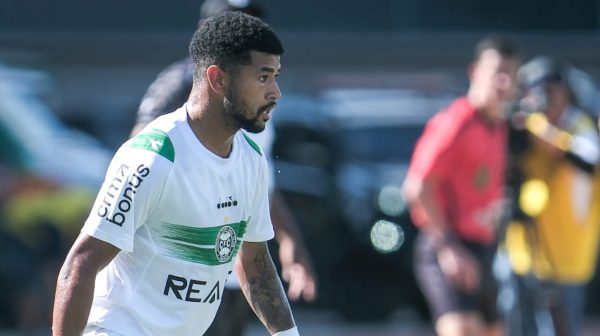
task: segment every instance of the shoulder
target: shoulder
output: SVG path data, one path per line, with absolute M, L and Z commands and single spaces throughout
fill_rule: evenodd
M 425 138 L 431 139 L 436 142 L 448 143 L 454 139 L 466 128 L 471 124 L 475 113 L 474 109 L 468 101 L 463 97 L 457 99 L 445 108 L 440 111 L 427 122 L 423 136 Z
M 155 99 L 167 99 L 173 92 L 177 92 L 179 91 L 184 92 L 189 89 L 191 89 L 193 68 L 190 59 L 186 58 L 170 65 L 160 72 L 147 91 L 146 98 L 151 97 Z
M 264 157 L 264 153 L 262 147 L 249 135 L 244 131 L 240 129 L 239 133 L 241 134 L 241 142 L 246 149 L 252 149 L 248 151 L 254 156 L 258 155 L 260 157 Z
M 268 175 L 268 165 L 265 153 L 261 145 L 256 141 L 249 134 L 242 130 L 240 130 L 236 136 L 238 145 L 241 147 L 241 159 L 244 163 L 244 170 L 252 171 L 252 174 L 259 174 L 260 176 L 264 176 Z
M 127 141 L 117 150 L 109 166 L 106 176 L 106 180 L 111 185 L 116 182 L 131 180 L 142 182 L 135 179 L 140 179 L 153 182 L 145 182 L 144 185 L 160 188 L 168 178 L 174 166 L 175 154 L 174 148 L 168 134 L 158 130 L 146 129 Z
M 181 83 L 181 79 L 188 77 L 191 79 L 192 72 L 193 68 L 191 60 L 189 57 L 183 59 L 173 63 L 168 66 L 162 71 L 159 74 L 157 78 L 167 80 L 172 80 L 176 83 Z
M 152 83 L 144 95 L 138 109 L 138 118 L 145 123 L 149 122 L 159 116 L 173 111 L 181 106 L 187 99 L 192 87 L 192 66 L 187 58 L 171 65 L 161 72 L 158 76 Z
M 122 145 L 121 150 L 127 151 L 133 153 L 143 153 L 143 155 L 156 155 L 174 164 L 176 156 L 176 141 L 175 141 L 177 129 L 181 127 L 183 115 L 181 108 L 177 111 L 163 115 L 152 121 L 137 134 Z
M 476 113 L 475 109 L 469 101 L 464 97 L 460 97 L 455 100 L 439 112 L 432 118 L 431 122 L 439 124 L 445 124 L 446 127 L 453 125 L 460 127 L 466 123 L 470 122 L 474 117 Z
M 175 159 L 175 148 L 168 133 L 164 130 L 150 127 L 146 127 L 144 130 L 126 142 L 123 146 L 129 149 L 133 149 L 156 154 L 173 163 Z
M 262 151 L 262 153 L 268 160 L 271 156 L 272 151 L 272 147 L 275 139 L 275 131 L 272 122 L 268 122 L 265 128 L 262 132 L 258 133 L 253 133 L 245 132 L 249 139 L 258 145 Z

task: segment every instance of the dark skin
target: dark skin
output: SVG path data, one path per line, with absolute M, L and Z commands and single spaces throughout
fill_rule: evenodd
M 282 285 L 278 278 L 276 270 L 265 242 L 256 243 L 252 242 L 244 242 L 243 247 L 239 254 L 239 258 L 240 262 L 236 264 L 236 270 L 241 284 L 241 288 L 246 298 L 257 316 L 266 327 L 271 334 L 284 330 L 290 329 L 294 326 L 294 322 Z
M 112 245 L 83 233 L 81 233 L 68 254 L 58 276 L 53 314 L 53 336 L 80 335 L 85 327 L 91 308 L 96 274 L 108 264 L 117 254 L 120 250 Z
M 57 284 L 53 318 L 53 336 L 70 336 L 80 335 L 84 329 L 91 309 L 96 275 L 103 268 L 121 251 L 112 245 L 82 233 L 78 238 L 71 249 L 60 272 Z M 239 258 L 240 283 L 247 298 L 257 315 L 271 334 L 295 327 L 291 310 L 265 242 L 245 242 L 240 249 Z M 207 68 L 203 79 L 194 84 L 189 105 L 188 122 L 200 142 L 215 154 L 227 158 L 231 152 L 233 138 L 239 127 L 226 112 L 223 103 L 225 97 L 231 90 L 232 81 L 230 75 L 214 64 Z M 280 70 L 279 56 L 251 51 L 251 64 L 242 66 L 237 76 L 238 82 L 239 101 L 234 112 L 238 118 L 251 119 L 259 129 L 264 128 L 264 123 L 270 119 L 270 110 L 262 107 L 272 105 L 281 95 L 276 80 Z

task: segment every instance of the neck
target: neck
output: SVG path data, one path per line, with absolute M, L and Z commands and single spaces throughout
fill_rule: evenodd
M 232 129 L 226 126 L 222 118 L 223 111 L 219 111 L 212 108 L 210 103 L 192 102 L 191 100 L 186 103 L 187 120 L 193 132 L 202 145 L 219 157 L 226 158 L 230 156 L 232 149 L 233 140 L 237 129 Z
M 499 122 L 502 118 L 503 110 L 503 105 L 499 102 L 490 103 L 486 97 L 475 90 L 469 90 L 467 95 L 467 99 L 470 103 L 482 117 L 492 125 L 494 125 Z

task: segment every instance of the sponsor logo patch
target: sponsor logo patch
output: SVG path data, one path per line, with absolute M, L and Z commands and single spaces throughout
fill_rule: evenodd
M 234 199 L 233 200 L 233 196 L 229 196 L 223 201 L 219 200 L 216 205 L 217 209 L 221 209 L 229 207 L 234 207 L 238 205 L 238 201 Z
M 126 219 L 126 215 L 132 208 L 132 204 L 134 196 L 143 182 L 145 177 L 149 175 L 150 169 L 141 163 L 132 173 L 129 166 L 122 164 L 113 175 L 113 177 L 103 196 L 102 200 L 99 204 L 96 212 L 98 216 L 104 218 L 109 222 L 118 226 L 122 226 Z

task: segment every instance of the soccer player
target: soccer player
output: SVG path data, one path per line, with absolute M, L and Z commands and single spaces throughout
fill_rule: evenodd
M 191 40 L 190 53 L 194 63 L 194 82 L 192 92 L 186 104 L 174 112 L 158 118 L 118 150 L 108 170 L 106 179 L 80 235 L 69 252 L 58 278 L 53 319 L 53 335 L 149 335 L 202 335 L 211 323 L 219 306 L 225 280 L 232 269 L 236 257 L 241 261 L 236 266 L 242 289 L 257 316 L 272 335 L 299 335 L 284 291 L 268 251 L 266 241 L 273 237 L 268 200 L 268 167 L 262 150 L 239 129 L 257 133 L 264 129 L 281 94 L 277 82 L 283 48 L 277 35 L 259 19 L 239 12 L 226 12 L 202 22 Z
M 470 84 L 466 95 L 459 98 L 429 121 L 415 148 L 403 189 L 411 210 L 412 219 L 420 229 L 420 234 L 415 243 L 415 258 L 414 263 L 416 279 L 430 307 L 437 335 L 500 335 L 502 331 L 495 305 L 496 289 L 491 272 L 492 258 L 496 249 L 496 231 L 502 207 L 506 150 L 506 128 L 504 118 L 509 102 L 513 99 L 517 82 L 516 77 L 519 61 L 516 47 L 510 42 L 498 36 L 491 36 L 480 41 L 476 47 L 474 61 L 471 65 L 469 75 Z
M 288 283 L 288 298 L 293 301 L 303 298 L 307 302 L 315 301 L 317 294 L 317 279 L 309 252 L 303 241 L 301 231 L 283 196 L 276 186 L 273 168 L 271 164 L 270 189 L 270 212 L 274 229 L 283 280 Z M 136 121 L 131 133 L 134 137 L 150 122 L 160 116 L 171 112 L 185 103 L 189 96 L 193 85 L 193 60 L 188 56 L 166 67 L 150 85 L 141 102 L 137 112 Z M 206 332 L 205 336 L 241 336 L 252 317 L 252 311 L 248 305 L 241 290 L 235 272 L 228 277 L 220 307 L 211 327 Z M 238 11 L 264 19 L 264 9 L 253 1 L 215 0 L 205 0 L 202 4 L 200 12 L 200 20 L 217 15 L 225 11 Z M 263 132 L 246 134 L 259 145 L 268 161 L 272 158 L 272 148 L 276 134 L 272 122 L 268 122 Z

